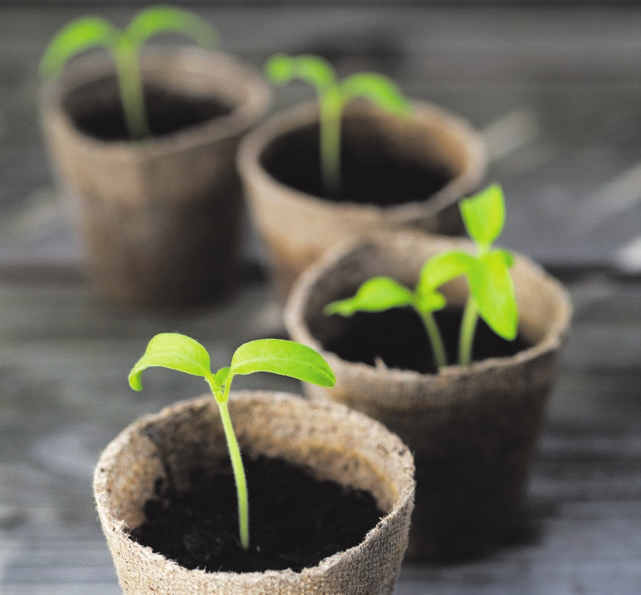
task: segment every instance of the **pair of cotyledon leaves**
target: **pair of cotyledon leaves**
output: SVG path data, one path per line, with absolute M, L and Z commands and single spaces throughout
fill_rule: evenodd
M 204 378 L 209 384 L 216 399 L 220 401 L 226 399 L 234 376 L 251 374 L 258 372 L 267 372 L 291 377 L 306 382 L 328 387 L 333 386 L 335 382 L 334 374 L 325 360 L 315 350 L 296 342 L 279 339 L 262 339 L 248 342 L 237 348 L 232 357 L 230 366 L 221 368 L 215 374 L 211 369 L 210 356 L 205 348 L 197 341 L 179 333 L 160 333 L 151 339 L 144 354 L 134 366 L 129 375 L 130 386 L 135 390 L 142 390 L 141 375 L 144 370 L 150 367 L 163 367 Z
M 216 31 L 205 21 L 191 12 L 171 7 L 160 6 L 146 8 L 137 13 L 123 30 L 116 29 L 107 19 L 92 16 L 82 17 L 71 22 L 56 35 L 48 47 L 41 61 L 40 68 L 42 75 L 46 77 L 57 76 L 70 58 L 83 51 L 96 47 L 103 47 L 115 53 L 124 52 L 128 54 L 135 54 L 143 43 L 152 36 L 163 33 L 180 33 L 190 37 L 203 46 L 213 46 L 217 39 Z

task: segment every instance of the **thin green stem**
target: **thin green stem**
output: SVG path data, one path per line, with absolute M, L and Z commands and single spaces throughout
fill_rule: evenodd
M 323 182 L 326 191 L 329 196 L 337 196 L 340 192 L 340 147 L 341 125 L 341 101 L 339 91 L 335 86 L 325 91 L 320 100 L 320 143 L 321 163 Z
M 120 38 L 114 51 L 114 58 L 116 65 L 121 99 L 128 131 L 132 140 L 139 140 L 150 135 L 145 111 L 143 86 L 139 70 L 137 54 L 137 49 L 128 39 Z
M 223 397 L 219 399 L 220 389 L 213 391 L 218 406 L 233 470 L 237 494 L 239 521 L 239 531 L 241 546 L 245 551 L 249 549 L 249 510 L 248 495 L 246 477 L 239 446 L 236 438 L 228 408 L 229 390 L 231 383 L 231 377 L 226 380 Z M 214 389 L 211 381 L 209 381 L 210 385 Z
M 442 338 L 432 312 L 419 312 L 420 316 L 428 335 L 438 371 L 447 365 L 447 357 Z
M 472 360 L 472 351 L 474 338 L 478 317 L 478 309 L 471 295 L 467 301 L 464 311 L 461 325 L 459 343 L 459 365 L 466 366 L 470 364 Z

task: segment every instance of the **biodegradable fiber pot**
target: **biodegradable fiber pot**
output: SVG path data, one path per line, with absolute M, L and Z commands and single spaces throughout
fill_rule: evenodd
M 319 593 L 366 595 L 392 593 L 406 548 L 414 495 L 414 468 L 411 454 L 398 438 L 379 423 L 341 405 L 330 403 L 311 403 L 297 396 L 270 392 L 239 392 L 232 395 L 229 403 L 231 416 L 244 457 L 271 456 L 309 467 L 317 477 L 369 491 L 386 514 L 357 546 L 323 559 L 318 565 L 295 572 L 290 570 L 239 573 L 190 570 L 131 540 L 127 532 L 144 521 L 143 504 L 153 495 L 156 479 L 163 476 L 179 489 L 189 484 L 190 471 L 197 462 L 209 461 L 214 469 L 228 456 L 218 411 L 210 396 L 185 401 L 139 420 L 128 427 L 106 448 L 97 465 L 94 477 L 94 494 L 101 524 L 113 557 L 121 587 L 125 593 L 169 593 L 173 594 L 210 593 L 294 594 Z M 250 528 L 252 494 L 250 490 Z
M 364 101 L 350 103 L 343 116 L 341 150 L 342 187 L 341 196 L 330 199 L 322 194 L 318 142 L 318 113 L 315 105 L 305 104 L 270 117 L 243 139 L 239 152 L 238 161 L 253 221 L 269 252 L 269 263 L 275 282 L 283 296 L 287 295 L 295 278 L 326 250 L 341 240 L 369 230 L 410 226 L 434 233 L 453 235 L 463 230 L 456 202 L 463 196 L 475 190 L 485 171 L 485 149 L 479 134 L 464 120 L 424 101 L 413 103 L 413 115 L 406 119 L 390 115 Z
M 241 186 L 234 159 L 240 138 L 267 110 L 271 92 L 256 71 L 231 56 L 194 47 L 174 49 L 149 49 L 142 52 L 141 69 L 153 138 L 133 143 L 127 139 L 112 61 L 107 56 L 91 54 L 71 64 L 57 82 L 44 87 L 41 97 L 41 115 L 51 159 L 66 194 L 70 196 L 86 252 L 89 278 L 98 291 L 115 303 L 158 306 L 188 305 L 207 301 L 230 284 L 239 255 L 243 213 Z
M 424 260 L 448 248 L 473 249 L 466 240 L 430 237 L 426 234 L 405 232 L 383 234 L 338 248 L 310 267 L 296 283 L 285 309 L 285 322 L 291 338 L 319 350 L 331 366 L 337 379 L 335 388 L 330 392 L 306 384 L 305 390 L 312 398 L 337 400 L 380 420 L 409 446 L 415 457 L 417 485 L 416 505 L 407 555 L 408 559 L 452 561 L 481 556 L 512 536 L 518 525 L 530 470 L 560 354 L 570 324 L 571 304 L 564 288 L 530 260 L 517 254 L 513 274 L 520 315 L 519 336 L 529 345 L 513 355 L 475 361 L 468 367 L 450 365 L 437 374 L 377 365 L 349 361 L 330 351 L 349 339 L 350 319 L 322 314 L 325 304 L 353 295 L 360 283 L 375 275 L 389 275 L 413 288 Z M 443 287 L 449 303 L 462 306 L 467 296 L 467 285 L 461 278 Z M 372 329 L 375 314 L 367 314 L 367 326 Z M 397 332 L 400 346 L 410 338 Z M 414 323 L 423 335 L 418 315 Z

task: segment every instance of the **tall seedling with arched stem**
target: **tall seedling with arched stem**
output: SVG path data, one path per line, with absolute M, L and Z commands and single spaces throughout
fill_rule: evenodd
M 383 109 L 399 115 L 407 115 L 410 110 L 409 103 L 394 83 L 385 76 L 374 73 L 356 73 L 338 81 L 333 69 L 327 61 L 314 55 L 303 55 L 295 57 L 280 53 L 272 56 L 266 64 L 265 71 L 270 81 L 276 84 L 283 84 L 297 78 L 309 83 L 316 91 L 319 106 L 320 120 L 320 149 L 322 178 L 326 193 L 330 196 L 337 196 L 341 189 L 340 154 L 341 120 L 342 111 L 348 102 L 357 97 L 365 97 Z
M 124 30 L 119 30 L 102 17 L 88 16 L 79 18 L 66 25 L 52 40 L 46 50 L 40 63 L 40 73 L 45 78 L 54 78 L 60 75 L 66 63 L 74 56 L 86 50 L 97 47 L 105 48 L 112 56 L 115 63 L 120 95 L 123 107 L 127 129 L 132 140 L 139 140 L 151 135 L 145 109 L 143 87 L 140 75 L 138 57 L 141 46 L 152 36 L 163 33 L 180 33 L 186 35 L 202 46 L 213 46 L 217 38 L 216 31 L 205 21 L 191 12 L 171 7 L 158 6 L 145 8 L 136 14 Z
M 324 359 L 314 350 L 296 342 L 277 339 L 265 339 L 252 341 L 239 346 L 233 355 L 230 366 L 221 368 L 215 373 L 211 371 L 210 357 L 206 349 L 194 339 L 178 333 L 160 333 L 150 340 L 144 354 L 134 366 L 129 375 L 130 388 L 138 391 L 142 390 L 141 373 L 149 367 L 162 367 L 201 377 L 208 383 L 218 407 L 230 456 L 237 492 L 239 519 L 239 533 L 241 546 L 247 551 L 250 542 L 249 529 L 249 507 L 246 478 L 240 450 L 228 408 L 228 403 L 232 381 L 235 375 L 244 375 L 260 372 L 268 372 L 286 376 L 325 387 L 332 387 L 335 382 L 334 374 Z
M 472 348 L 478 317 L 482 318 L 495 333 L 506 340 L 516 339 L 518 327 L 518 310 L 510 268 L 514 262 L 512 254 L 506 250 L 492 247 L 504 228 L 505 214 L 505 203 L 501 186 L 494 184 L 474 196 L 461 201 L 460 210 L 467 230 L 476 247 L 476 253 L 453 250 L 438 254 L 423 265 L 416 285 L 413 291 L 390 277 L 383 276 L 375 277 L 364 282 L 353 297 L 328 304 L 325 308 L 325 313 L 349 316 L 358 311 L 378 312 L 397 307 L 412 306 L 420 316 L 427 331 L 435 361 L 438 369 L 448 365 L 441 335 L 432 313 L 447 306 L 445 297 L 438 289 L 443 284 L 462 275 L 466 277 L 469 289 L 460 331 L 458 364 L 464 366 L 472 362 Z

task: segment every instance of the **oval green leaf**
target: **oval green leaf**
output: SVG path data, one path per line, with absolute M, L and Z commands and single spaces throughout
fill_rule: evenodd
M 159 333 L 149 341 L 145 352 L 132 369 L 129 375 L 129 383 L 131 388 L 138 391 L 142 390 L 141 375 L 144 370 L 150 367 L 162 367 L 205 378 L 211 376 L 209 353 L 201 344 L 187 336 L 177 333 Z
M 344 103 L 359 96 L 366 98 L 376 105 L 392 113 L 399 115 L 407 115 L 410 111 L 410 104 L 397 86 L 388 78 L 382 75 L 375 73 L 357 73 L 347 77 L 340 83 L 340 91 Z
M 293 341 L 278 339 L 262 339 L 249 342 L 240 346 L 233 355 L 229 375 L 245 375 L 260 372 L 267 372 L 285 376 L 326 387 L 335 386 L 335 377 L 331 369 L 323 357 L 312 348 Z
M 475 266 L 475 257 L 463 251 L 452 250 L 447 252 L 439 253 L 427 261 L 422 267 L 417 285 L 417 290 L 426 292 L 437 288 L 459 276 L 464 275 Z
M 509 270 L 506 264 L 503 251 L 493 251 L 482 258 L 473 272 L 469 275 L 470 289 L 473 298 L 478 308 L 479 314 L 496 334 L 507 340 L 515 340 L 518 329 L 518 306 L 516 301 L 513 283 Z
M 291 57 L 285 54 L 278 53 L 271 56 L 268 60 L 265 66 L 265 74 L 272 83 L 281 84 L 289 81 L 293 76 L 293 65 Z
M 97 17 L 83 17 L 73 21 L 64 27 L 52 40 L 48 46 L 41 60 L 39 68 L 42 76 L 46 78 L 58 76 L 67 62 L 74 56 L 82 52 L 95 47 L 103 47 L 113 51 L 117 43 L 119 33 L 107 20 Z
M 298 78 L 311 85 L 318 91 L 323 90 L 334 84 L 335 77 L 333 69 L 327 61 L 322 58 L 312 55 L 303 55 L 295 57 L 281 53 L 273 55 L 268 61 L 265 68 L 266 75 L 274 83 L 284 83 L 294 79 Z
M 505 205 L 503 193 L 501 186 L 497 184 L 493 184 L 477 194 L 461 201 L 460 209 L 465 226 L 471 238 L 481 247 L 488 248 L 499 236 L 503 230 L 505 219 Z
M 369 279 L 362 284 L 353 297 L 333 302 L 324 307 L 324 313 L 329 315 L 335 313 L 344 316 L 350 316 L 359 311 L 370 312 L 380 312 L 391 308 L 411 305 L 413 301 L 413 294 L 411 290 L 389 277 L 380 276 Z

